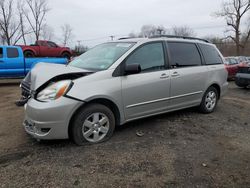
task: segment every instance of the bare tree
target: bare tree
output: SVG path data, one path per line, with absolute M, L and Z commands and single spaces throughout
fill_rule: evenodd
M 72 27 L 68 24 L 64 24 L 61 28 L 62 32 L 62 41 L 64 46 L 65 46 L 69 45 L 70 41 L 71 39 L 72 41 L 73 35 L 73 31 Z
M 189 26 L 184 26 L 178 27 L 174 26 L 171 30 L 171 34 L 178 36 L 190 37 L 194 37 L 196 35 L 192 28 L 188 27 Z
M 157 34 L 157 30 L 156 26 L 152 25 L 144 25 L 141 27 L 141 31 L 139 35 L 143 37 L 149 37 L 154 35 Z
M 178 36 L 193 37 L 196 35 L 194 31 L 190 27 L 186 26 L 178 27 L 174 27 L 170 29 L 168 29 L 163 26 L 148 25 L 144 25 L 141 27 L 141 31 L 138 34 L 133 32 L 128 35 L 131 37 L 149 37 L 157 35 L 174 35 Z
M 20 39 L 19 35 L 20 35 L 19 31 L 20 27 L 20 23 L 17 22 L 15 14 L 13 12 L 15 8 L 14 5 L 13 0 L 1 0 L 0 3 L 0 27 L 2 31 L 1 34 L 1 36 L 3 43 L 7 43 L 8 45 L 15 44 Z
M 168 32 L 166 28 L 163 26 L 158 26 L 156 29 L 158 35 L 163 35 L 167 33 Z
M 217 16 L 225 18 L 227 25 L 231 29 L 227 30 L 233 34 L 229 34 L 228 38 L 230 38 L 235 42 L 236 46 L 236 54 L 240 56 L 240 52 L 241 48 L 244 48 L 250 36 L 250 28 L 249 26 L 246 32 L 246 36 L 243 42 L 241 42 L 241 37 L 242 31 L 241 24 L 242 20 L 247 13 L 249 12 L 250 8 L 250 0 L 229 0 L 228 2 L 224 2 L 222 5 L 222 9 L 221 11 L 216 13 Z
M 20 26 L 21 37 L 25 45 L 27 44 L 26 41 L 25 35 L 31 33 L 27 31 L 26 30 L 25 26 L 24 13 L 23 8 L 25 5 L 24 6 L 24 2 L 23 0 L 19 0 L 17 4 L 18 14 L 19 18 Z
M 143 25 L 141 28 L 141 30 L 139 34 L 139 37 L 150 37 L 156 35 L 163 35 L 169 32 L 167 30 L 164 26 L 147 25 Z
M 6 40 L 4 35 L 3 32 L 0 32 L 0 44 L 5 44 L 5 42 Z
M 47 13 L 49 10 L 47 2 L 47 0 L 26 0 L 28 10 L 24 10 L 24 15 L 28 22 L 32 30 L 35 35 L 35 39 L 38 40 L 39 40 L 43 26 L 44 20 L 45 22 L 45 17 Z
M 46 24 L 44 24 L 41 29 L 41 33 L 40 34 L 42 39 L 50 41 L 51 40 L 54 38 L 54 29 L 48 25 Z

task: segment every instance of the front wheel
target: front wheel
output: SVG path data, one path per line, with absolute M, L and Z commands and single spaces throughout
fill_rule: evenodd
M 99 104 L 90 104 L 80 110 L 76 115 L 73 120 L 73 123 L 71 129 L 71 136 L 74 142 L 78 145 L 83 145 L 87 142 L 94 144 L 95 143 L 99 143 L 107 140 L 112 136 L 115 126 L 115 119 L 114 115 L 110 109 L 103 105 Z
M 202 101 L 199 107 L 200 111 L 203 113 L 212 113 L 217 105 L 218 99 L 218 93 L 217 89 L 212 86 L 208 88 L 204 95 L 202 99 Z

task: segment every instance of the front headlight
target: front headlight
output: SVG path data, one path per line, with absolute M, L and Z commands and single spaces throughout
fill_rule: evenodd
M 70 85 L 72 81 L 70 80 L 62 80 L 64 81 L 60 81 L 53 83 L 38 93 L 36 98 L 40 101 L 47 102 L 55 100 L 59 98 L 65 94 L 67 92 Z

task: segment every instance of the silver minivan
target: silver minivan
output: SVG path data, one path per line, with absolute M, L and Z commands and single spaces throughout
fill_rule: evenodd
M 123 39 L 98 45 L 75 59 L 67 65 L 38 63 L 21 83 L 22 97 L 17 105 L 24 105 L 25 113 L 24 127 L 27 133 L 38 139 L 64 139 L 71 138 L 76 144 L 81 145 L 86 142 L 97 143 L 104 141 L 111 137 L 115 127 L 137 119 L 186 108 L 197 106 L 202 113 L 213 113 L 219 99 L 227 91 L 227 72 L 223 64 L 224 60 L 221 54 L 214 45 L 205 40 L 194 38 L 166 36 L 134 39 Z

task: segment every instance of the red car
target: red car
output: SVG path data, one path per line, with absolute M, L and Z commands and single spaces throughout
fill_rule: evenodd
M 25 57 L 64 57 L 70 59 L 70 58 L 72 55 L 72 51 L 67 47 L 61 47 L 56 44 L 53 42 L 49 41 L 39 40 L 40 41 L 36 41 L 34 45 L 27 46 L 23 45 L 19 45 L 22 49 Z
M 225 62 L 225 66 L 228 72 L 228 79 L 234 79 L 236 74 L 237 74 L 239 67 L 239 62 L 237 58 L 235 57 L 226 57 L 225 60 L 226 60 Z

